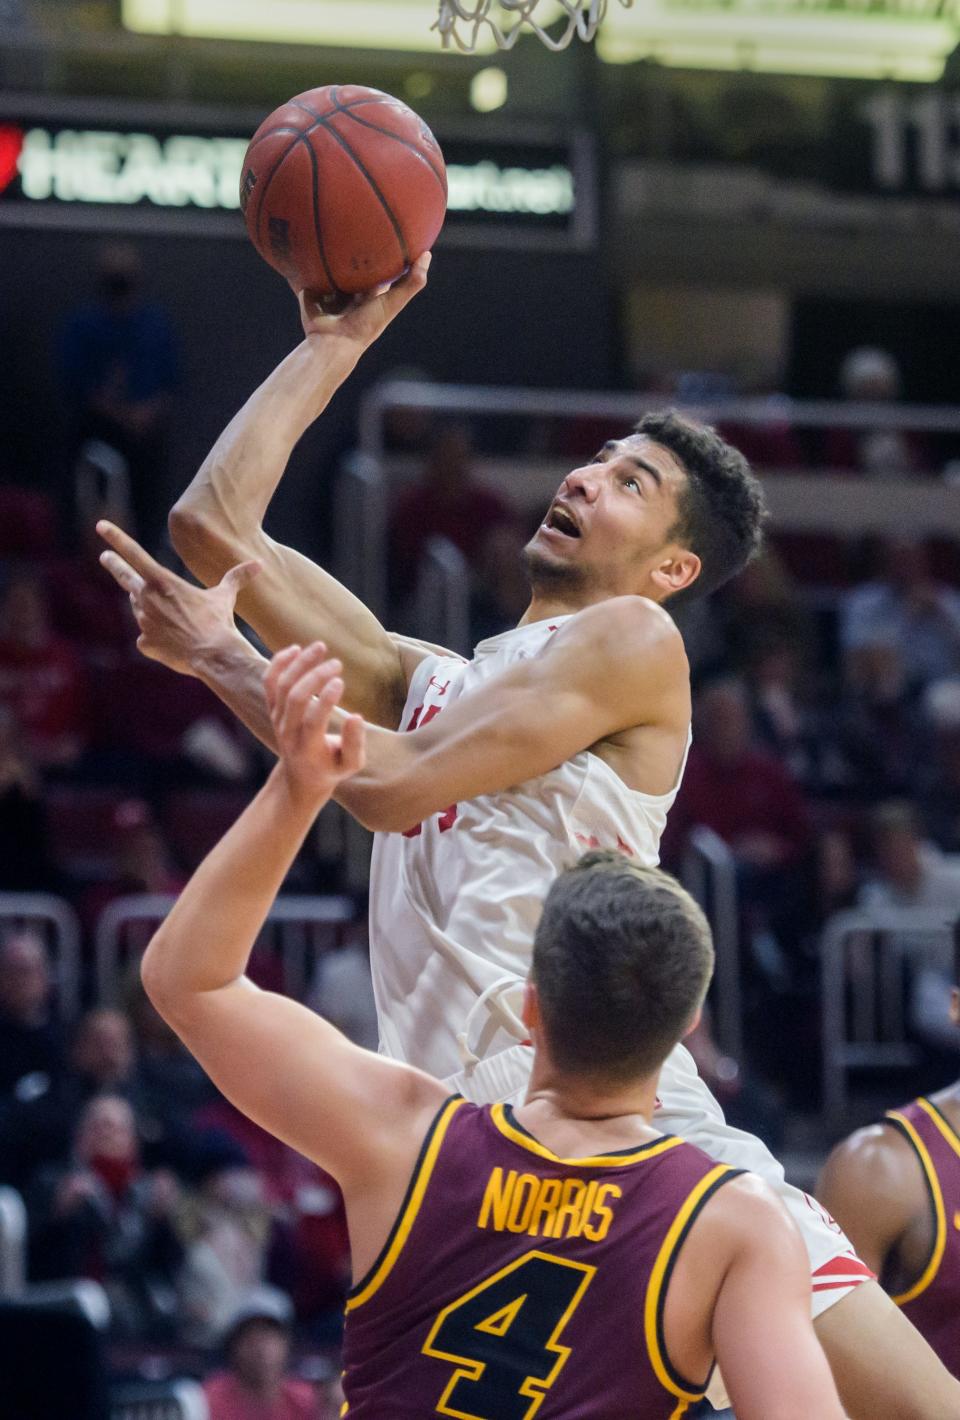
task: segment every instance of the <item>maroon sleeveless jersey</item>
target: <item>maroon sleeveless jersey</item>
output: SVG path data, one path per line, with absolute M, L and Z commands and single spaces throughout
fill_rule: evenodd
M 505 1104 L 478 1107 L 455 1096 L 444 1105 L 430 1129 L 393 1230 L 374 1266 L 348 1297 L 343 1358 L 348 1420 L 425 1420 L 433 1415 L 492 1420 L 675 1420 L 704 1395 L 708 1377 L 688 1381 L 673 1368 L 663 1340 L 664 1303 L 674 1262 L 697 1215 L 717 1189 L 739 1172 L 715 1163 L 695 1147 L 667 1135 L 634 1149 L 583 1159 L 561 1159 L 525 1131 Z
M 948 1120 L 932 1101 L 923 1097 L 886 1115 L 886 1120 L 908 1139 L 917 1156 L 927 1184 L 934 1224 L 932 1249 L 925 1267 L 912 1286 L 893 1299 L 917 1328 L 950 1371 L 960 1378 L 960 1137 Z

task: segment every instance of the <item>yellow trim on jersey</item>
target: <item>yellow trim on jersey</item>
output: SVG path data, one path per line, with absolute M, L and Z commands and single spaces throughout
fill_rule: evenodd
M 672 1136 L 667 1136 L 654 1140 L 635 1151 L 579 1158 L 561 1158 L 530 1135 L 516 1128 L 506 1116 L 506 1105 L 497 1102 L 491 1109 L 490 1117 L 495 1126 L 506 1138 L 550 1162 L 570 1167 L 615 1167 L 629 1165 L 658 1155 L 681 1144 L 682 1139 Z
M 960 1157 L 960 1139 L 948 1121 L 939 1111 L 935 1105 L 924 1097 L 916 1099 L 916 1104 L 927 1114 L 951 1149 Z
M 678 1384 L 670 1374 L 660 1347 L 658 1326 L 664 1281 L 686 1229 L 698 1210 L 705 1196 L 724 1175 L 732 1171 L 729 1166 L 721 1164 L 715 1167 L 700 1180 L 687 1197 L 675 1217 L 662 1244 L 652 1270 L 644 1308 L 644 1327 L 648 1354 L 657 1379 L 665 1389 L 685 1404 L 674 1411 L 674 1416 L 681 1416 L 688 1405 L 701 1399 L 705 1391 L 692 1391 Z
M 406 1204 L 394 1228 L 387 1251 L 360 1292 L 347 1298 L 345 1309 L 348 1313 L 355 1310 L 369 1301 L 386 1279 L 396 1262 L 406 1242 L 421 1205 L 449 1125 L 455 1113 L 466 1102 L 461 1096 L 450 1100 L 434 1124 L 428 1147 L 418 1166 Z
M 939 1271 L 946 1243 L 946 1221 L 943 1199 L 938 1177 L 928 1150 L 912 1122 L 899 1111 L 889 1111 L 887 1117 L 895 1122 L 904 1130 L 917 1155 L 927 1181 L 934 1207 L 935 1227 L 934 1245 L 928 1262 L 920 1278 L 906 1291 L 891 1298 L 899 1307 L 919 1297 L 930 1285 Z M 924 1107 L 925 1102 L 920 1099 L 919 1104 Z

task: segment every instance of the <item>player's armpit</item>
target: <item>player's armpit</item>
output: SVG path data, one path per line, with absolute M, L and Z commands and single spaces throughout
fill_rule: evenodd
M 711 1326 L 714 1354 L 738 1420 L 843 1420 L 844 1414 L 827 1361 L 811 1323 L 809 1261 L 799 1234 L 780 1202 L 761 1181 L 748 1176 L 722 1188 L 701 1220 L 712 1225 L 712 1245 L 724 1248 L 730 1260 L 718 1293 Z M 702 1233 L 698 1244 L 703 1247 L 708 1240 Z
M 858 1131 L 839 1144 L 827 1159 L 817 1184 L 816 1197 L 843 1228 L 861 1258 L 878 1276 L 882 1276 L 887 1259 L 916 1216 L 921 1215 L 929 1205 L 920 1166 L 908 1143 L 891 1127 L 876 1123 Z
M 623 596 L 586 609 L 561 626 L 540 654 L 517 664 L 453 703 L 421 727 L 406 735 L 370 735 L 367 769 L 342 786 L 336 797 L 368 828 L 401 832 L 453 803 L 504 790 L 559 766 L 573 755 L 623 731 L 645 725 L 662 725 L 682 736 L 689 721 L 689 692 L 686 661 L 679 632 L 664 611 L 644 598 Z

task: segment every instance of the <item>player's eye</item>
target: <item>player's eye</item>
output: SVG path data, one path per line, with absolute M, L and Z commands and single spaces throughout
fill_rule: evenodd
M 642 493 L 642 486 L 638 478 L 634 475 L 630 475 L 624 479 L 624 487 L 631 488 L 638 493 Z

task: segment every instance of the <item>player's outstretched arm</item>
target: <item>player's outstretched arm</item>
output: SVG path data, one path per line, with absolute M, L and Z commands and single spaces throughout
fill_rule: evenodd
M 883 1276 L 886 1261 L 907 1230 L 913 1218 L 923 1215 L 929 1205 L 921 1169 L 908 1143 L 892 1128 L 877 1124 L 861 1129 L 836 1146 L 827 1160 L 817 1184 L 816 1197 L 843 1228 L 861 1258 L 879 1277 Z
M 337 660 L 304 667 L 301 654 L 293 649 L 274 658 L 267 676 L 267 697 L 280 757 L 264 788 L 199 868 L 147 949 L 142 966 L 143 983 L 151 1000 L 229 1100 L 260 1125 L 325 1168 L 342 1183 L 348 1197 L 375 1192 L 381 1180 L 398 1180 L 402 1192 L 430 1120 L 447 1094 L 442 1085 L 417 1071 L 356 1047 L 330 1025 L 298 1003 L 255 987 L 245 974 L 250 952 L 279 888 L 316 815 L 338 782 L 356 772 L 363 763 L 364 727 L 358 716 L 344 719 L 340 734 L 330 734 L 330 714 L 344 688 Z
M 825 1356 L 818 1342 L 811 1322 L 809 1261 L 798 1231 L 777 1199 L 762 1181 L 746 1175 L 721 1189 L 697 1225 L 687 1245 L 697 1245 L 697 1230 L 709 1223 L 710 1239 L 701 1231 L 699 1247 L 710 1240 L 730 1258 L 713 1311 L 712 1334 L 714 1354 L 738 1420 L 843 1420 L 844 1412 Z
M 321 413 L 367 349 L 425 283 L 430 254 L 425 254 L 399 283 L 355 301 L 342 315 L 332 316 L 311 308 L 301 293 L 305 339 L 264 382 L 225 429 L 169 517 L 172 542 L 188 568 L 206 585 L 216 584 L 235 565 L 254 560 L 262 567 L 258 579 L 242 589 L 237 610 L 271 650 L 322 638 L 345 665 L 349 706 L 373 722 L 395 727 L 405 698 L 405 679 L 399 650 L 373 614 L 335 579 L 299 553 L 274 541 L 263 531 L 263 520 L 296 442 Z

